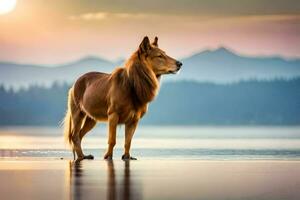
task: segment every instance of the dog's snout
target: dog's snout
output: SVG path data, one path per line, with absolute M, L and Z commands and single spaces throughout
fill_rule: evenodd
M 176 61 L 176 64 L 179 70 L 181 68 L 182 64 L 180 61 Z
M 183 64 L 179 61 L 176 61 L 176 65 L 179 67 L 183 66 L 181 65 Z

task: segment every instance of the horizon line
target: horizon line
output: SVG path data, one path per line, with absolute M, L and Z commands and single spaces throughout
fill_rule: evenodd
M 180 57 L 179 60 L 182 60 L 190 58 L 194 56 L 202 53 L 209 52 L 211 53 L 223 49 L 235 55 L 240 57 L 255 58 L 278 58 L 287 61 L 293 61 L 300 60 L 300 55 L 298 56 L 291 56 L 291 57 L 278 54 L 250 54 L 240 53 L 240 52 L 229 47 L 226 47 L 226 45 L 221 45 L 215 48 L 208 48 L 210 47 L 200 49 L 193 52 L 186 56 Z M 42 63 L 26 62 L 22 62 L 10 60 L 0 60 L 0 63 L 16 64 L 21 65 L 29 65 L 39 67 L 58 67 L 62 65 L 69 65 L 73 63 L 79 62 L 83 60 L 88 58 L 92 58 L 101 60 L 109 62 L 113 64 L 116 64 L 121 61 L 126 61 L 127 59 L 128 58 L 121 57 L 114 59 L 109 59 L 104 56 L 100 55 L 92 54 L 87 54 L 84 56 L 82 56 L 77 59 L 62 62 L 58 63 Z

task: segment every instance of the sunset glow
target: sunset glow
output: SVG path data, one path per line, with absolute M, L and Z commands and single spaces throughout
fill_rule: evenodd
M 16 0 L 0 0 L 0 15 L 5 14 L 10 12 L 15 8 L 16 4 Z
M 281 1 L 277 4 L 259 0 L 245 1 L 230 0 L 226 4 L 222 1 L 214 1 L 202 0 L 198 2 L 187 0 L 183 5 L 181 0 L 167 0 L 162 3 L 157 0 L 135 4 L 136 0 L 131 4 L 120 1 L 116 3 L 109 1 L 75 1 L 68 0 L 64 1 L 54 0 L 27 0 L 18 2 L 18 7 L 11 13 L 4 15 L 0 15 L 0 60 L 7 61 L 46 64 L 55 64 L 73 61 L 89 55 L 93 55 L 113 60 L 121 58 L 127 58 L 132 51 L 136 49 L 139 42 L 146 34 L 150 37 L 159 36 L 161 47 L 168 50 L 170 55 L 182 58 L 206 49 L 213 49 L 223 46 L 245 55 L 272 56 L 279 56 L 287 58 L 295 58 L 300 57 L 300 45 L 295 45 L 300 43 L 300 2 L 293 0 Z M 8 3 L 12 4 L 13 0 L 0 0 L 6 9 Z

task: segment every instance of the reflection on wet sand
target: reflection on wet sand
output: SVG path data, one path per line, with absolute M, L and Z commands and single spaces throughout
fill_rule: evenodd
M 82 172 L 83 174 L 82 164 L 80 163 L 76 164 L 71 162 L 71 166 L 70 170 L 71 180 L 70 184 L 74 186 L 74 187 L 71 186 L 71 190 L 73 187 L 75 189 L 70 191 L 75 195 L 71 195 L 75 198 L 71 198 L 74 199 L 79 199 L 77 200 L 83 199 L 82 196 L 82 190 L 79 188 L 82 188 L 83 182 L 82 178 L 81 177 L 83 176 Z M 72 168 L 72 164 L 73 166 L 73 171 Z
M 148 160 L 125 162 L 120 160 L 112 162 L 100 161 L 84 161 L 80 164 L 75 166 L 73 163 L 63 160 L 40 160 L 0 160 L 0 199 L 10 200 L 23 199 L 29 199 L 33 200 L 38 199 L 48 200 L 57 199 L 104 199 L 150 199 L 161 200 L 170 199 L 174 200 L 189 199 L 200 199 L 221 200 L 226 199 L 235 200 L 246 199 L 269 200 L 283 199 L 296 200 L 300 200 L 300 193 L 299 189 L 300 181 L 300 161 L 274 161 L 270 160 L 252 161 L 210 161 L 188 160 Z
M 124 190 L 123 188 L 121 195 L 122 193 L 122 197 L 124 197 L 124 200 L 128 200 L 132 199 L 131 196 L 131 190 L 130 169 L 130 161 L 125 161 L 124 175 L 123 178 L 123 186 Z
M 106 166 L 97 166 L 91 165 L 87 162 L 82 162 L 77 164 L 70 162 L 69 167 L 70 173 L 70 199 L 74 199 L 78 200 L 85 199 L 104 199 L 113 200 L 117 199 L 132 200 L 136 200 L 141 199 L 141 185 L 133 183 L 130 170 L 130 161 L 118 162 L 117 167 L 114 161 L 106 161 Z
M 116 191 L 116 182 L 114 165 L 113 161 L 107 161 L 108 170 L 108 174 L 107 177 L 108 175 L 107 186 L 108 186 L 107 189 L 107 199 L 109 200 L 113 200 L 117 198 Z

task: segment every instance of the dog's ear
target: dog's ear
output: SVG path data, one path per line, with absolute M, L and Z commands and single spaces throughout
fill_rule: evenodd
M 153 45 L 157 47 L 158 47 L 158 37 L 155 37 L 154 42 L 151 44 Z
M 143 40 L 139 46 L 139 51 L 142 53 L 148 54 L 148 53 L 151 49 L 150 41 L 148 37 L 146 35 Z

